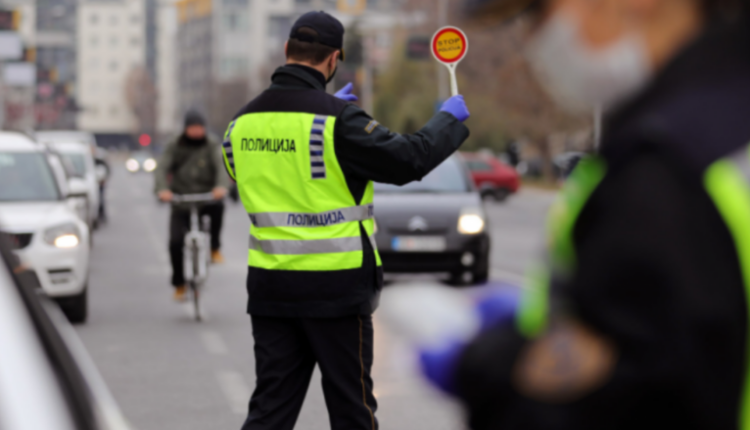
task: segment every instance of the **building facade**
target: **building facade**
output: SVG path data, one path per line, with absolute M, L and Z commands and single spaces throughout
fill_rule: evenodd
M 148 109 L 142 106 L 155 102 L 155 84 L 149 74 L 146 61 L 146 9 L 144 0 L 85 0 L 79 3 L 78 11 L 77 58 L 78 80 L 78 101 L 80 108 L 77 124 L 79 129 L 93 132 L 107 140 L 118 139 L 124 142 L 148 127 L 143 117 Z

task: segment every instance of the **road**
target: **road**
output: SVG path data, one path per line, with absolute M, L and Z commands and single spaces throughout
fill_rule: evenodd
M 132 175 L 118 167 L 114 172 L 107 194 L 110 220 L 95 234 L 90 281 L 90 317 L 88 322 L 76 328 L 126 416 L 137 430 L 239 429 L 246 413 L 246 406 L 254 384 L 254 365 L 249 317 L 245 314 L 246 294 L 244 286 L 248 219 L 240 205 L 228 204 L 225 218 L 223 250 L 228 263 L 213 267 L 204 297 L 206 320 L 199 324 L 193 320 L 190 306 L 172 303 L 169 282 L 170 272 L 166 245 L 169 207 L 154 202 L 151 175 Z M 376 357 L 373 373 L 381 429 L 462 429 L 460 406 L 426 386 L 409 367 L 403 350 L 376 318 Z M 503 203 L 489 206 L 493 244 L 492 278 L 518 283 L 525 266 L 539 248 L 540 229 L 552 194 L 540 191 L 525 191 Z M 320 384 L 320 375 L 316 373 L 310 386 L 307 399 L 296 426 L 297 430 L 320 430 L 329 428 L 327 414 Z

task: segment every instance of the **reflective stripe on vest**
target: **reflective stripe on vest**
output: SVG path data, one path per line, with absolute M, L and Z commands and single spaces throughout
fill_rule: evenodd
M 261 241 L 251 235 L 250 238 L 249 249 L 262 251 L 268 254 L 285 255 L 321 254 L 357 251 L 362 251 L 362 240 L 361 236 L 355 237 L 338 238 L 332 239 L 308 240 L 267 240 Z M 371 244 L 374 244 L 374 238 L 370 237 Z
M 548 260 L 545 264 L 534 265 L 527 274 L 527 287 L 524 291 L 516 319 L 516 324 L 521 334 L 529 338 L 535 337 L 542 333 L 547 324 L 549 311 L 549 291 L 552 280 L 569 277 L 576 267 L 576 257 L 573 238 L 573 232 L 577 219 L 589 198 L 606 174 L 606 163 L 600 157 L 589 157 L 581 160 L 568 179 L 549 212 L 547 234 L 549 239 Z
M 266 213 L 257 213 L 249 214 L 250 220 L 254 226 L 263 228 L 268 227 L 318 227 L 354 221 L 362 221 L 373 218 L 374 205 L 368 205 L 364 206 L 355 206 L 319 213 L 276 212 Z
M 727 226 L 732 236 L 737 251 L 745 287 L 746 309 L 750 310 L 750 153 L 746 148 L 727 158 L 716 162 L 709 167 L 704 176 L 704 185 Z M 750 430 L 750 366 L 746 366 L 742 396 L 739 408 L 740 414 L 739 419 L 740 429 Z M 750 365 L 750 329 L 747 329 L 746 350 L 746 359 Z

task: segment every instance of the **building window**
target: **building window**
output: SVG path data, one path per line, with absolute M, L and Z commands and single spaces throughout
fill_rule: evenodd
M 140 39 L 137 37 L 132 37 L 131 40 L 131 45 L 134 47 L 136 47 L 140 45 Z
M 111 61 L 109 67 L 112 72 L 113 72 L 117 71 L 118 67 L 118 63 L 115 61 Z
M 241 76 L 247 73 L 247 59 L 243 58 L 224 58 L 221 63 L 220 67 L 221 75 L 225 78 L 229 78 Z
M 119 113 L 119 110 L 117 106 L 111 106 L 110 109 L 110 116 L 117 117 Z
M 223 0 L 223 4 L 227 6 L 239 6 L 246 7 L 248 4 L 248 0 Z
M 94 70 L 96 70 L 98 67 L 99 63 L 97 58 L 91 58 L 90 60 L 89 58 L 88 65 L 89 69 Z
M 135 14 L 131 16 L 131 23 L 134 24 L 134 25 L 139 23 L 140 21 L 140 19 L 139 15 Z
M 96 25 L 98 22 L 99 18 L 97 14 L 93 13 L 92 13 L 89 18 L 90 22 L 92 25 Z
M 278 51 L 282 48 L 284 43 L 288 38 L 291 28 L 292 23 L 290 18 L 277 16 L 278 17 L 271 17 L 268 23 L 268 48 L 273 51 Z
M 112 47 L 116 47 L 118 44 L 118 38 L 116 36 L 112 36 L 110 40 L 110 44 Z
M 92 36 L 90 39 L 90 46 L 94 47 L 98 46 L 98 44 L 99 40 L 97 36 Z
M 226 30 L 231 31 L 239 31 L 244 30 L 248 27 L 247 24 L 247 15 L 242 11 L 230 11 L 225 13 L 224 20 L 224 26 Z
M 112 15 L 110 18 L 110 25 L 115 26 L 118 24 L 118 17 L 116 15 Z

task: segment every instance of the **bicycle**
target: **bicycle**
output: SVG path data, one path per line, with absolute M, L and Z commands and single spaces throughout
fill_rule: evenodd
M 193 299 L 196 321 L 202 321 L 200 307 L 200 290 L 208 276 L 208 268 L 210 260 L 210 235 L 205 224 L 201 225 L 198 204 L 216 201 L 212 193 L 195 194 L 173 195 L 171 202 L 175 204 L 184 203 L 190 204 L 190 229 L 185 236 L 183 256 L 185 281 L 190 288 Z

